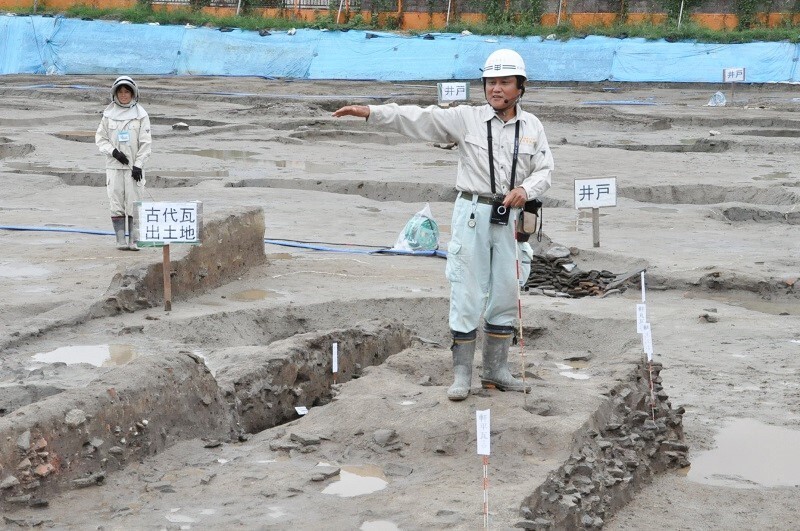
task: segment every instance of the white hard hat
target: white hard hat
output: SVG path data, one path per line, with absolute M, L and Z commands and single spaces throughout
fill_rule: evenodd
M 139 94 L 138 87 L 132 78 L 128 76 L 119 76 L 114 82 L 112 86 L 111 93 L 112 100 L 119 105 L 121 105 L 116 97 L 118 89 L 122 86 L 125 86 L 130 89 L 133 94 L 130 106 L 138 102 Z
M 513 50 L 509 49 L 500 49 L 490 54 L 485 63 L 482 76 L 484 78 L 494 77 L 521 76 L 527 81 L 525 64 L 521 56 Z

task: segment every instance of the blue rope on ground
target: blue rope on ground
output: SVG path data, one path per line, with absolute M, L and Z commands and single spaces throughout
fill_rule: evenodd
M 397 255 L 420 256 L 432 256 L 446 258 L 447 254 L 446 251 L 439 250 L 407 251 L 390 248 L 372 249 L 358 249 L 360 248 L 346 249 L 298 242 L 286 240 L 280 240 L 264 239 L 265 243 L 269 244 L 331 252 L 359 254 L 380 254 Z
M 110 236 L 115 234 L 111 231 L 107 231 L 64 227 L 43 227 L 21 226 L 16 226 L 10 225 L 8 226 L 0 226 L 0 230 L 27 231 L 63 232 L 88 234 Z
M 439 250 L 409 251 L 387 248 L 373 249 L 351 248 L 345 249 L 305 243 L 287 240 L 282 240 L 264 239 L 265 244 L 279 245 L 320 251 L 333 252 L 356 254 L 379 254 L 413 256 L 429 256 L 445 258 L 448 257 L 446 251 Z M 32 231 L 55 232 L 73 233 L 108 236 L 115 235 L 112 231 L 63 227 L 44 227 L 26 226 L 0 225 L 0 230 L 21 231 Z

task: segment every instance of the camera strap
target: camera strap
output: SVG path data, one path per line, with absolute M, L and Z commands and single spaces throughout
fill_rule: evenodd
M 491 191 L 493 196 L 497 195 L 496 190 L 493 159 L 493 150 L 491 124 L 492 120 L 491 119 L 485 123 L 487 123 L 487 134 L 488 150 L 490 173 L 490 179 Z M 520 122 L 518 119 L 515 126 L 514 148 L 511 171 L 510 186 L 509 190 L 513 190 L 515 182 L 515 177 L 519 146 L 519 138 Z

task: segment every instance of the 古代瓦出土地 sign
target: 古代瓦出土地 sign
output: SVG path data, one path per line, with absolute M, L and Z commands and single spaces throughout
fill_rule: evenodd
M 200 235 L 202 228 L 202 201 L 189 201 L 187 202 L 136 202 L 134 221 L 139 228 L 139 235 L 138 246 L 143 247 L 157 247 L 176 243 L 193 244 L 200 244 Z

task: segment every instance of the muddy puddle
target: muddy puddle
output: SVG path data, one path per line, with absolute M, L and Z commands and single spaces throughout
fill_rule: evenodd
M 696 299 L 711 300 L 730 305 L 740 307 L 745 309 L 770 315 L 782 316 L 793 315 L 800 315 L 800 301 L 788 300 L 768 300 L 756 297 L 738 296 L 735 294 L 724 294 L 702 293 L 687 292 L 684 296 L 690 299 Z
M 701 453 L 693 458 L 687 474 L 688 479 L 695 482 L 712 485 L 738 488 L 771 487 L 800 487 L 800 454 L 796 451 L 800 446 L 800 430 L 791 430 L 783 427 L 768 425 L 753 419 L 733 419 L 717 435 L 714 449 Z
M 309 161 L 293 160 L 275 160 L 274 162 L 275 167 L 285 169 L 295 169 L 302 170 L 309 173 L 329 174 L 336 173 L 343 173 L 349 171 L 344 167 L 335 165 Z
M 251 159 L 259 153 L 253 151 L 233 150 L 211 149 L 200 149 L 198 150 L 187 150 L 177 151 L 173 153 L 217 159 L 223 161 L 234 161 L 238 163 L 259 163 L 261 162 Z
M 271 290 L 255 289 L 251 289 L 233 293 L 225 298 L 236 301 L 245 302 L 263 300 L 267 298 L 278 296 L 277 292 Z
M 586 380 L 592 376 L 586 372 L 581 370 L 585 368 L 587 364 L 579 362 L 572 362 L 568 363 L 555 363 L 555 366 L 561 376 L 572 379 L 579 380 Z
M 33 355 L 29 360 L 37 364 L 42 363 L 50 364 L 61 363 L 69 365 L 84 363 L 98 367 L 119 366 L 125 365 L 138 355 L 131 345 L 117 344 L 101 344 L 99 345 L 81 345 L 60 347 L 54 350 Z
M 394 523 L 389 521 L 383 520 L 376 521 L 372 521 L 364 522 L 359 529 L 361 531 L 398 531 L 400 528 Z
M 335 495 L 342 497 L 352 497 L 364 495 L 376 492 L 382 490 L 388 486 L 388 482 L 382 471 L 379 467 L 371 465 L 350 465 L 341 467 L 338 481 L 333 482 L 326 487 L 321 493 Z

